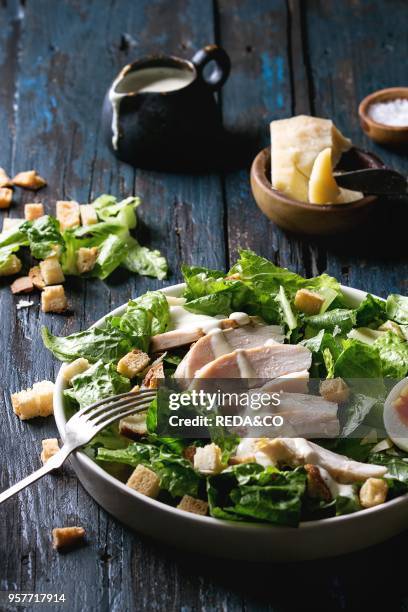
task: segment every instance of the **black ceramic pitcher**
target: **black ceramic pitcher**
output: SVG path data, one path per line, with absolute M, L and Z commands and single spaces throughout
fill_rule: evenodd
M 113 151 L 120 159 L 137 166 L 143 167 L 176 169 L 182 171 L 198 165 L 205 170 L 213 165 L 214 158 L 219 155 L 222 144 L 222 132 L 220 116 L 214 94 L 225 82 L 230 72 L 230 60 L 225 51 L 216 45 L 210 45 L 198 51 L 190 61 L 171 56 L 152 56 L 140 59 L 124 67 L 114 81 L 106 94 L 103 109 L 103 121 L 108 143 Z M 133 91 L 126 84 L 138 79 L 136 72 L 147 68 L 177 69 L 186 83 L 174 90 L 162 91 Z M 208 69 L 204 70 L 209 63 Z

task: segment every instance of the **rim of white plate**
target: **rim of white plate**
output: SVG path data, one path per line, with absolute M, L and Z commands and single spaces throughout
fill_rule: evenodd
M 275 530 L 281 533 L 287 530 L 312 530 L 324 525 L 325 526 L 336 523 L 345 522 L 375 513 L 379 514 L 386 512 L 389 508 L 408 502 L 408 493 L 375 507 L 340 516 L 302 522 L 298 527 L 277 526 L 266 523 L 234 522 L 185 512 L 162 502 L 145 496 L 130 488 L 107 472 L 82 451 L 76 451 L 74 454 L 76 459 L 85 469 L 89 470 L 103 481 L 108 482 L 119 489 L 130 497 L 169 514 L 183 515 L 183 519 L 196 523 L 200 522 L 209 525 L 213 525 L 214 529 L 233 529 L 242 531 L 249 530 L 263 530 L 271 535 Z M 62 440 L 64 439 L 66 419 L 64 411 L 63 392 L 66 386 L 63 376 L 63 371 L 66 366 L 64 363 L 59 370 L 55 384 L 54 395 L 54 415 L 57 427 Z M 341 285 L 342 292 L 350 306 L 357 306 L 368 293 L 361 290 Z M 185 283 L 181 283 L 160 289 L 165 295 L 179 297 L 185 287 Z M 95 322 L 92 326 L 100 326 L 108 316 L 121 314 L 127 306 L 127 302 Z

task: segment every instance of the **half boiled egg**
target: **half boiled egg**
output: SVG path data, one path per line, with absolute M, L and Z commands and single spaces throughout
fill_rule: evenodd
M 395 385 L 389 394 L 384 405 L 384 425 L 390 439 L 402 450 L 408 451 L 408 376 Z

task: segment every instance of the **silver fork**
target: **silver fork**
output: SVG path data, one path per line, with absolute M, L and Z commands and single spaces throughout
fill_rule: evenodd
M 156 395 L 156 390 L 142 389 L 136 393 L 130 392 L 108 397 L 76 412 L 66 423 L 64 444 L 61 449 L 40 468 L 33 473 L 0 494 L 0 503 L 1 503 L 39 479 L 46 474 L 62 465 L 71 453 L 91 441 L 101 430 L 122 418 L 147 409 L 150 403 Z

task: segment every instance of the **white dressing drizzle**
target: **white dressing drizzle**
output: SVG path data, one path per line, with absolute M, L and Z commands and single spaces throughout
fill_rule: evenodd
M 256 372 L 255 372 L 245 354 L 244 349 L 236 349 L 237 358 L 237 362 L 240 373 L 240 377 L 246 379 L 253 379 L 257 378 Z
M 251 321 L 249 316 L 247 313 L 243 312 L 234 312 L 229 315 L 229 319 L 234 321 L 240 326 L 248 325 Z
M 232 352 L 232 348 L 227 339 L 227 335 L 219 328 L 216 328 L 209 331 L 208 334 L 210 336 L 212 352 L 213 352 L 215 358 L 221 357 L 221 356 Z

